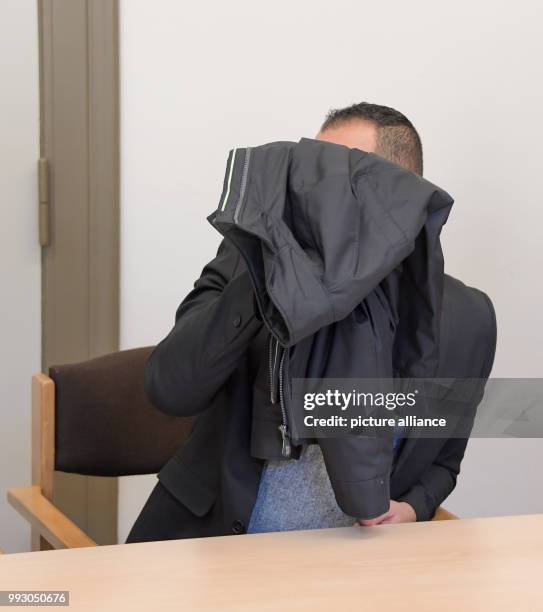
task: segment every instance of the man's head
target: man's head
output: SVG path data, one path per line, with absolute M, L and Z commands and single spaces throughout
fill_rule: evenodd
M 423 157 L 421 140 L 416 130 L 410 121 L 401 113 L 392 108 L 365 102 L 361 102 L 345 108 L 332 110 L 328 114 L 316 138 L 377 154 L 420 175 L 423 173 Z

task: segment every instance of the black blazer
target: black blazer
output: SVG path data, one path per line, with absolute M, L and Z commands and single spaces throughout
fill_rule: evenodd
M 223 240 L 214 260 L 205 267 L 193 290 L 177 309 L 175 326 L 151 354 L 145 370 L 145 389 L 155 405 L 168 414 L 194 417 L 193 428 L 188 440 L 159 472 L 157 483 L 128 536 L 127 542 L 197 537 L 244 533 L 256 499 L 263 462 L 250 456 L 252 385 L 258 362 L 265 354 L 267 331 L 256 314 L 251 282 L 245 264 L 236 250 Z M 487 378 L 491 371 L 496 345 L 496 323 L 494 310 L 487 295 L 445 275 L 438 377 Z M 436 439 L 407 438 L 392 470 L 390 485 L 391 498 L 408 502 L 415 510 L 418 520 L 428 520 L 454 488 L 467 442 L 466 438 Z

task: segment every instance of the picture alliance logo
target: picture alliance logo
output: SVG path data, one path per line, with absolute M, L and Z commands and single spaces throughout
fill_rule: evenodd
M 386 392 L 359 392 L 355 390 L 348 392 L 344 392 L 337 389 L 333 390 L 330 389 L 325 392 L 311 393 L 304 393 L 304 409 L 310 411 L 320 407 L 333 407 L 338 408 L 344 411 L 350 408 L 356 408 L 360 407 L 371 408 L 384 408 L 391 411 L 398 408 L 415 406 L 418 393 L 418 389 L 408 393 Z

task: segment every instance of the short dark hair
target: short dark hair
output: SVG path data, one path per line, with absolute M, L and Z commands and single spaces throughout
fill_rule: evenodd
M 377 132 L 376 153 L 421 175 L 423 174 L 423 155 L 421 139 L 415 128 L 405 115 L 390 107 L 365 102 L 361 102 L 341 109 L 333 109 L 329 111 L 322 126 L 321 131 L 356 119 L 369 121 L 375 125 Z

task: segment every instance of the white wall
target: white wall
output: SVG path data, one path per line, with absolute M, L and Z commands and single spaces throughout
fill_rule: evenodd
M 408 115 L 418 128 L 425 146 L 426 176 L 453 194 L 457 205 L 443 234 L 448 272 L 490 293 L 499 316 L 499 346 L 494 376 L 539 376 L 543 329 L 541 312 L 542 288 L 537 279 L 543 264 L 541 241 L 543 177 L 543 124 L 540 119 L 543 97 L 539 60 L 543 53 L 540 25 L 543 11 L 538 0 L 439 3 L 428 1 L 382 3 L 339 0 L 335 2 L 278 0 L 272 3 L 242 1 L 183 3 L 173 0 L 122 0 L 121 20 L 122 136 L 122 346 L 127 347 L 156 343 L 172 326 L 175 309 L 214 252 L 220 238 L 204 219 L 218 204 L 228 148 L 315 135 L 327 109 L 363 100 L 392 105 Z M 540 440 L 486 441 L 472 441 L 457 490 L 447 506 L 465 516 L 543 510 L 543 490 L 517 476 L 543 462 L 543 445 Z M 119 527 L 122 540 L 154 482 L 150 479 L 121 482 Z
M 30 550 L 30 534 L 26 523 L 6 502 L 6 490 L 11 487 L 30 484 L 30 419 L 31 411 L 30 376 L 40 369 L 41 324 L 40 317 L 40 253 L 37 224 L 37 162 L 39 155 L 39 114 L 37 13 L 35 0 L 3 0 L 0 6 L 0 85 L 1 89 L 0 118 L 0 205 L 1 215 L 0 276 L 2 287 L 0 306 L 0 546 L 9 553 Z

